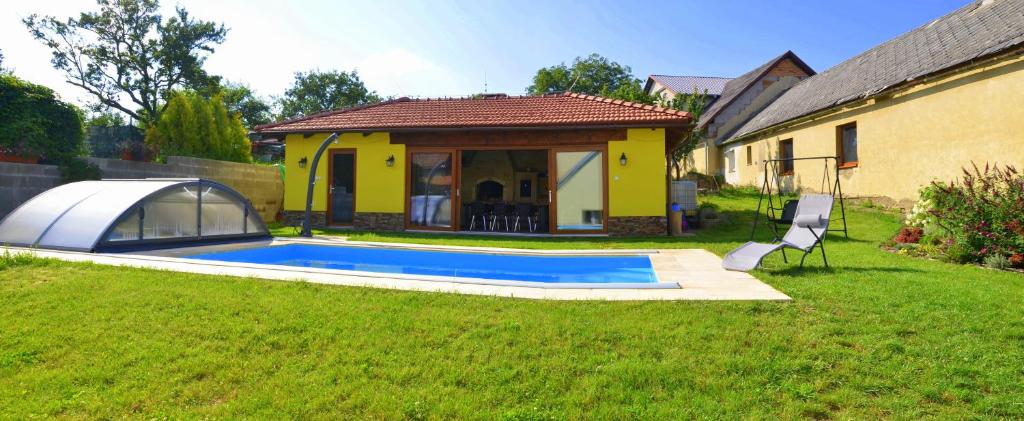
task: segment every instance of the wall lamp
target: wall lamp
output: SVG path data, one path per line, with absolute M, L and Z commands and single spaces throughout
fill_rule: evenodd
M 621 166 L 626 166 L 628 161 L 627 157 L 625 153 L 622 153 L 619 159 L 619 162 Z
M 395 163 L 395 159 L 394 155 L 390 155 L 385 161 L 386 166 L 389 167 L 393 167 Z
M 307 157 L 303 157 L 298 160 L 298 164 L 299 168 L 306 168 L 308 160 Z

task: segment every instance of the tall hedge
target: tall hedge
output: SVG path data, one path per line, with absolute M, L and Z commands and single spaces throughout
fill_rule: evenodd
M 82 154 L 84 150 L 84 140 L 83 117 L 81 111 L 74 105 L 61 101 L 51 89 L 22 80 L 10 74 L 0 74 L 0 152 L 26 157 L 39 157 L 49 163 L 63 163 Z
M 158 122 L 146 131 L 146 143 L 156 150 L 161 159 L 171 155 L 213 159 L 238 162 L 251 162 L 251 147 L 246 131 L 238 115 L 230 115 L 221 98 L 217 95 L 208 100 L 194 93 L 188 92 L 178 92 L 171 97 Z

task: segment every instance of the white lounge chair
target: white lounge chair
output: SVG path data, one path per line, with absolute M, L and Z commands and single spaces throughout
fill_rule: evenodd
M 783 259 L 788 263 L 785 254 L 785 248 L 797 249 L 803 252 L 801 259 L 800 267 L 803 267 L 804 259 L 814 251 L 815 245 L 820 247 L 825 266 L 828 267 L 827 260 L 823 243 L 828 227 L 834 200 L 833 195 L 821 194 L 807 194 L 800 197 L 792 224 L 779 243 L 763 243 L 749 242 L 728 253 L 723 260 L 722 265 L 726 270 L 743 271 L 750 271 L 760 265 L 764 257 L 777 250 L 783 250 Z

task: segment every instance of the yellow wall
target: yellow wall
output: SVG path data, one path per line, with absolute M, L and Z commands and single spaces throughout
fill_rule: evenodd
M 345 133 L 339 136 L 338 143 L 330 145 L 330 149 L 356 149 L 356 212 L 404 213 L 405 163 L 405 145 L 393 145 L 389 143 L 389 134 L 384 132 L 376 132 L 366 136 L 360 133 Z M 307 138 L 299 134 L 287 135 L 286 140 L 285 154 L 286 170 L 285 195 L 285 210 L 304 210 L 309 172 L 316 149 L 329 134 L 321 133 Z M 314 187 L 313 211 L 326 211 L 326 204 L 328 180 L 328 164 L 329 150 L 321 158 L 317 170 L 318 180 Z M 385 166 L 385 160 L 392 154 L 395 158 L 395 164 L 391 167 Z M 299 168 L 298 161 L 303 157 L 307 157 L 308 161 L 307 168 Z
M 662 216 L 666 215 L 665 152 L 665 129 L 627 129 L 627 139 L 623 141 L 609 141 L 608 148 L 609 216 Z M 619 160 L 622 153 L 626 153 L 628 164 L 621 167 Z
M 841 170 L 844 195 L 885 197 L 898 201 L 915 201 L 919 189 L 934 180 L 949 181 L 961 176 L 961 168 L 975 162 L 982 166 L 986 163 L 1009 164 L 1024 168 L 1024 58 L 1018 57 L 924 83 L 883 99 L 870 99 L 809 121 L 794 124 L 780 131 L 744 141 L 738 148 L 737 162 L 740 184 L 757 185 L 762 181 L 762 168 L 756 161 L 777 154 L 778 140 L 794 138 L 794 156 L 800 157 L 836 154 L 836 126 L 852 122 L 857 122 L 859 167 Z M 796 161 L 794 176 L 782 179 L 786 187 L 818 190 L 822 179 L 822 163 L 812 161 Z M 752 145 L 755 165 L 746 166 L 746 144 Z
M 665 214 L 665 194 L 664 129 L 645 129 L 627 129 L 627 140 L 609 142 L 608 150 L 609 216 L 621 216 L 661 216 Z M 356 212 L 404 213 L 405 163 L 405 146 L 389 144 L 389 133 L 377 132 L 364 137 L 361 133 L 346 133 L 341 135 L 337 144 L 332 144 L 329 148 L 356 148 Z M 296 133 L 286 137 L 285 160 L 286 164 L 285 209 L 292 211 L 304 210 L 306 185 L 315 150 L 329 134 L 321 133 L 307 138 Z M 324 152 L 317 171 L 319 179 L 314 188 L 313 211 L 326 211 L 326 190 L 328 183 L 328 152 Z M 389 155 L 394 155 L 396 162 L 392 168 L 383 164 Z M 307 168 L 299 168 L 298 160 L 306 156 L 309 161 Z M 625 152 L 629 160 L 626 166 L 620 166 L 619 157 Z

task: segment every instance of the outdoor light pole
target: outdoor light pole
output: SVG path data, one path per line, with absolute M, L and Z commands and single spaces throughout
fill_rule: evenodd
M 331 143 L 336 143 L 339 134 L 336 132 L 326 138 L 320 146 L 314 156 L 310 170 L 309 175 L 305 207 L 305 211 L 302 229 L 300 236 L 305 237 L 312 237 L 311 226 L 312 200 L 314 187 L 316 180 L 316 172 L 319 160 L 323 153 Z

